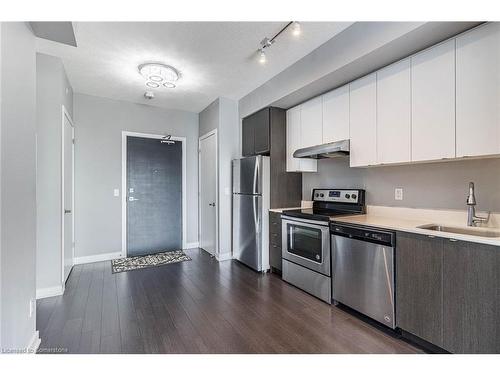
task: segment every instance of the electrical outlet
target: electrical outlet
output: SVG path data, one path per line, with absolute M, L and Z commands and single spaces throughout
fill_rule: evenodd
M 395 191 L 395 200 L 403 200 L 403 189 L 401 188 L 396 188 Z

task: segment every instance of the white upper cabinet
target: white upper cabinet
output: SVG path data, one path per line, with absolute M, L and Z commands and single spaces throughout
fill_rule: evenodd
M 376 141 L 376 72 L 355 81 L 350 84 L 350 166 L 353 167 L 374 165 L 377 164 Z
M 455 41 L 454 39 L 438 45 L 416 55 L 411 58 L 412 114 L 412 161 L 434 160 L 455 157 Z
M 480 26 L 357 80 L 291 109 L 287 113 L 287 171 L 317 171 L 317 161 L 309 159 L 295 159 L 292 155 L 296 149 L 350 139 L 350 167 L 363 167 L 375 165 L 432 161 L 472 156 L 500 155 L 500 23 L 492 22 Z
M 320 96 L 306 102 L 301 105 L 301 141 L 302 147 L 306 147 L 323 144 L 322 125 L 323 121 L 322 106 L 322 97 Z
M 382 164 L 387 163 L 396 163 L 409 162 L 411 159 L 411 86 L 410 59 L 405 59 L 378 71 L 377 78 L 377 162 Z
M 287 153 L 286 172 L 317 172 L 317 161 L 312 159 L 293 158 L 293 154 L 296 150 L 304 147 L 301 140 L 302 127 L 301 114 L 301 105 L 287 110 L 286 115 L 286 147 Z
M 323 138 L 323 143 L 327 143 L 349 139 L 349 85 L 345 85 L 328 93 L 323 96 L 323 122 L 322 126 Z
M 456 157 L 500 154 L 500 23 L 490 23 L 463 34 L 456 39 Z

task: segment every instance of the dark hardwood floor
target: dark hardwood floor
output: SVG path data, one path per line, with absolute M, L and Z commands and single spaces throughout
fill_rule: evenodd
M 41 338 L 40 352 L 54 351 L 74 353 L 416 353 L 420 351 L 407 343 L 382 331 L 336 307 L 328 305 L 284 282 L 278 276 L 270 274 L 260 275 L 234 261 L 219 263 L 202 250 L 187 250 L 192 261 L 141 270 L 112 274 L 109 261 L 75 266 L 67 282 L 65 295 L 37 301 L 37 325 Z

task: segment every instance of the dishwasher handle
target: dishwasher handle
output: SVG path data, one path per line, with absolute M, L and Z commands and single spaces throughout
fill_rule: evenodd
M 353 226 L 347 225 L 343 225 L 332 223 L 330 229 L 331 235 L 335 235 L 359 240 L 378 244 L 391 247 L 395 247 L 395 232 L 386 231 L 364 227 Z

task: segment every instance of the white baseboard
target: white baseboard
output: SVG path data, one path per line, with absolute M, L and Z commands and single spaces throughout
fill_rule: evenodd
M 122 258 L 122 254 L 121 252 L 117 252 L 115 253 L 109 253 L 93 255 L 89 256 L 77 257 L 74 258 L 74 265 L 91 263 L 110 260 L 115 259 Z
M 27 353 L 32 354 L 36 353 L 36 352 L 40 346 L 41 340 L 39 336 L 39 332 L 37 329 L 33 335 L 27 348 Z
M 64 287 L 61 285 L 52 287 L 44 288 L 38 288 L 36 291 L 36 299 L 39 299 L 51 297 L 62 295 L 64 292 Z
M 224 253 L 222 254 L 218 254 L 216 255 L 216 259 L 220 262 L 230 260 L 232 259 L 232 254 L 230 253 Z
M 199 247 L 199 242 L 192 242 L 190 243 L 186 243 L 185 247 L 184 248 L 184 249 L 188 249 L 197 248 Z

